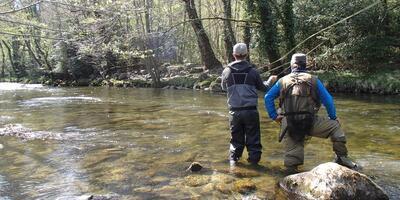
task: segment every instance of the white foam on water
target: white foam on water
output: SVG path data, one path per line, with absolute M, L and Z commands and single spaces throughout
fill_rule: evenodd
M 68 97 L 49 97 L 31 98 L 33 99 L 23 101 L 22 104 L 25 106 L 30 106 L 28 107 L 35 106 L 40 106 L 48 104 L 51 105 L 64 104 L 78 102 L 90 102 L 88 103 L 95 102 L 99 102 L 103 101 L 99 98 L 83 96 L 72 96 Z
M 47 139 L 61 140 L 63 139 L 61 133 L 57 133 L 46 131 L 34 131 L 28 128 L 27 128 L 20 124 L 8 124 L 3 127 L 5 128 L 0 128 L 0 136 L 12 136 L 24 139 L 25 140 L 33 140 L 38 139 L 42 140 Z
M 2 90 L 6 91 L 21 90 L 28 90 L 39 89 L 43 89 L 44 87 L 43 85 L 39 84 L 28 84 L 14 83 L 4 82 L 0 82 L 0 91 Z
M 14 117 L 10 116 L 0 116 L 0 122 L 3 122 L 8 121 L 14 119 Z
M 400 130 L 400 126 L 393 126 L 388 129 L 391 130 L 395 131 Z

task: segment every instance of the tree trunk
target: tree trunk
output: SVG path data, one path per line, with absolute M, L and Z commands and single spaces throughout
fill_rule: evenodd
M 10 46 L 3 40 L 2 41 L 7 50 L 8 55 L 10 62 L 10 66 L 11 64 L 12 71 L 15 76 L 16 73 L 16 68 L 15 64 L 13 60 L 12 53 Z M 12 75 L 10 70 L 10 76 Z M 11 77 L 10 78 L 11 80 Z
M 251 61 L 250 56 L 250 44 L 252 35 L 251 34 L 251 26 L 250 22 L 246 22 L 243 31 L 243 41 L 247 46 L 249 54 L 247 58 L 249 62 Z M 252 13 L 254 10 L 254 0 L 247 0 L 246 3 L 245 14 L 246 12 L 246 19 L 249 20 L 252 18 Z
M 26 71 L 25 67 L 22 63 L 22 58 L 20 50 L 21 43 L 20 42 L 16 37 L 12 37 L 11 45 L 12 53 L 12 59 L 14 63 L 15 74 L 17 78 L 21 78 L 25 76 L 26 75 Z
M 198 12 L 199 18 L 202 18 L 202 1 L 200 0 L 198 0 L 198 6 L 199 4 L 198 8 Z
M 159 69 L 158 67 L 159 63 L 157 61 L 155 55 L 154 57 L 155 52 L 153 52 L 152 39 L 151 35 L 150 34 L 152 30 L 151 24 L 152 20 L 152 17 L 151 12 L 153 4 L 153 0 L 145 0 L 146 11 L 145 14 L 146 37 L 145 44 L 143 47 L 143 50 L 146 51 L 150 49 L 150 53 L 147 53 L 145 60 L 145 63 L 146 69 L 150 75 L 152 79 L 152 86 L 157 88 L 161 86 Z
M 230 20 L 224 20 L 224 39 L 226 51 L 226 57 L 230 63 L 231 62 L 234 61 L 234 58 L 232 54 L 233 52 L 233 47 L 236 42 L 235 36 L 234 34 Z M 232 18 L 231 7 L 231 0 L 222 0 L 224 9 L 224 17 L 228 19 L 230 19 Z
M 209 39 L 206 33 L 202 24 L 201 20 L 199 20 L 196 10 L 194 2 L 194 0 L 183 0 L 185 3 L 185 8 L 188 15 L 197 38 L 197 41 L 201 56 L 203 62 L 206 70 L 210 70 L 217 69 L 222 67 L 222 65 L 219 61 L 215 56 L 214 52 L 210 44 Z
M 293 8 L 293 0 L 285 0 L 283 4 L 283 10 L 282 8 L 283 13 L 283 17 L 282 21 L 284 32 L 284 38 L 286 45 L 286 51 L 288 52 L 293 49 L 296 45 L 295 36 L 294 17 Z M 288 60 L 290 60 L 293 53 L 292 53 L 288 55 Z
M 146 9 L 145 14 L 145 22 L 146 32 L 149 33 L 151 32 L 151 12 L 153 0 L 144 0 L 145 2 Z
M 271 67 L 274 68 L 280 66 L 282 62 L 277 60 L 280 59 L 280 55 L 278 47 L 277 34 L 277 29 L 276 20 L 272 12 L 271 6 L 269 0 L 258 0 L 256 1 L 258 8 L 258 15 L 261 21 L 260 30 L 260 43 L 262 51 L 266 53 L 271 64 Z M 280 74 L 284 68 L 283 66 L 279 67 L 279 68 L 272 71 L 272 74 Z
M 39 40 L 34 39 L 34 43 L 37 51 L 39 55 L 40 60 L 43 60 L 48 70 L 51 71 L 53 70 L 53 67 L 51 65 L 49 60 L 48 59 L 48 51 L 43 51 L 40 45 L 40 44 Z M 68 58 L 65 58 L 65 65 L 68 61 Z M 65 44 L 65 51 L 67 51 L 67 44 Z
M 1 55 L 2 53 L 2 60 L 1 73 L 1 77 L 4 78 L 5 78 L 5 55 L 4 51 L 3 46 L 0 41 Z
M 382 25 L 383 23 L 383 28 L 382 30 L 384 35 L 389 34 L 390 30 L 390 13 L 388 9 L 388 5 L 387 0 L 381 0 L 382 2 L 383 9 L 382 12 L 383 21 Z
M 183 28 L 182 32 L 183 40 L 182 38 L 180 46 L 179 50 L 178 59 L 178 63 L 183 63 L 184 61 L 185 52 L 186 48 L 186 42 L 187 38 L 186 33 L 186 26 L 187 26 L 185 22 L 183 25 Z M 186 21 L 186 15 L 187 14 L 183 13 L 184 17 L 183 15 L 183 21 Z
M 43 64 L 42 63 L 38 57 L 37 57 L 32 49 L 32 47 L 29 40 L 26 38 L 24 41 L 29 53 L 29 54 L 33 60 L 35 60 L 39 67 L 42 67 Z
M 56 68 L 53 70 L 57 73 L 60 73 L 66 75 L 68 74 L 68 64 L 67 66 L 68 60 L 67 43 L 64 41 L 60 41 L 55 44 L 56 48 L 56 50 L 58 53 L 57 57 L 57 61 Z M 56 17 L 58 23 L 57 24 L 59 30 L 62 30 L 63 27 L 61 17 L 62 17 L 59 10 L 59 5 L 55 5 L 55 9 Z M 58 36 L 61 37 L 62 37 L 62 32 L 58 32 Z M 37 47 L 40 45 L 36 44 L 36 48 Z

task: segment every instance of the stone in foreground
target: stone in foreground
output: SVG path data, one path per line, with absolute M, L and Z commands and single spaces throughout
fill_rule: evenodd
M 197 162 L 193 162 L 188 168 L 187 171 L 196 172 L 200 171 L 203 167 L 202 166 L 201 164 Z
M 330 200 L 353 199 L 384 200 L 390 199 L 381 188 L 365 175 L 335 163 L 330 162 L 319 165 L 310 171 L 292 175 L 286 177 L 279 183 L 280 187 L 290 199 L 307 199 Z

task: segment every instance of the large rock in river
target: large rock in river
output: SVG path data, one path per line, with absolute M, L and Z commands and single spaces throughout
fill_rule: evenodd
M 356 199 L 361 200 L 365 199 L 372 200 L 385 200 L 390 199 L 381 188 L 365 175 L 332 162 L 322 164 L 307 172 L 291 175 L 284 178 L 279 184 L 286 194 L 291 199 L 307 199 L 329 200 Z

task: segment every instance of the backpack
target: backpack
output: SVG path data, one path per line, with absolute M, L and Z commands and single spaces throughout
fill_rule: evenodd
M 320 106 L 320 102 L 318 98 L 316 86 L 317 78 L 306 73 L 293 73 L 283 78 L 282 79 L 282 86 L 280 97 L 280 106 L 287 121 L 287 129 L 290 137 L 297 141 L 302 141 L 305 137 L 310 132 L 314 122 L 315 116 Z

